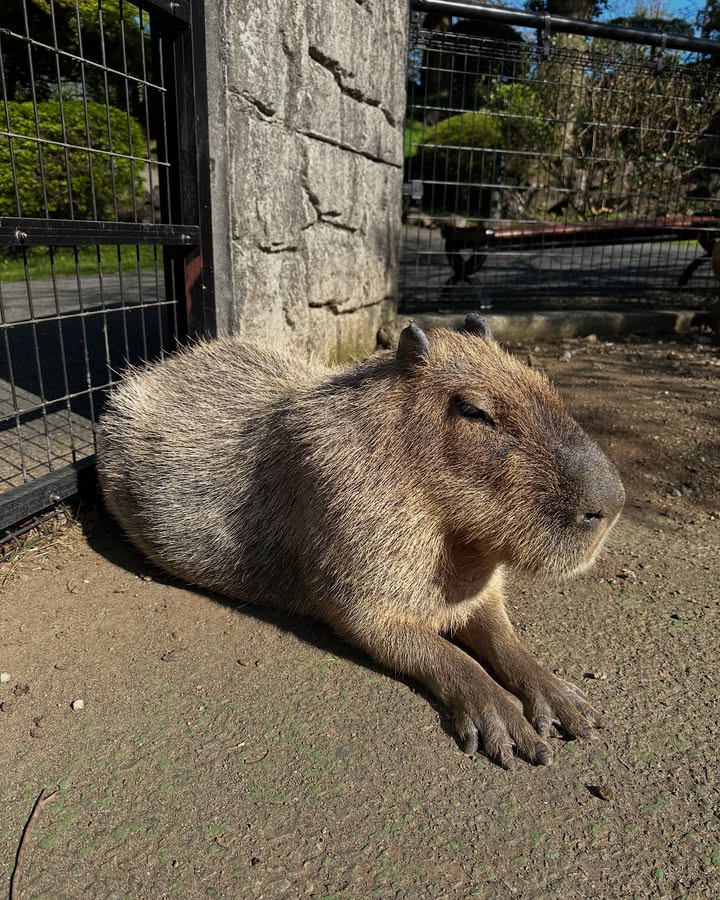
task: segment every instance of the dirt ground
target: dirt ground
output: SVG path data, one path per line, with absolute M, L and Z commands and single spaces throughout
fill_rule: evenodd
M 530 646 L 549 666 L 580 685 L 610 722 L 594 741 L 559 742 L 555 765 L 539 770 L 518 762 L 511 773 L 459 752 L 440 711 L 413 685 L 384 674 L 317 625 L 243 608 L 168 581 L 134 554 L 100 509 L 84 507 L 79 523 L 28 549 L 0 569 L 0 670 L 11 676 L 0 688 L 0 891 L 6 893 L 22 829 L 42 788 L 60 788 L 37 816 L 20 873 L 20 894 L 27 898 L 296 898 L 713 898 L 720 897 L 719 715 L 720 535 L 720 347 L 698 344 L 571 342 L 563 345 L 513 348 L 550 372 L 578 416 L 617 460 L 628 491 L 627 513 L 596 569 L 571 583 L 538 585 L 516 580 L 510 612 Z

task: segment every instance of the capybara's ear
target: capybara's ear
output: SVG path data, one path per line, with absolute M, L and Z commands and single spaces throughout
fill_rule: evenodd
M 402 365 L 410 367 L 422 362 L 427 358 L 430 348 L 430 343 L 427 336 L 413 320 L 409 325 L 401 332 L 397 351 L 396 358 Z
M 487 340 L 492 340 L 492 335 L 490 326 L 487 320 L 476 313 L 469 313 L 466 317 L 462 326 L 457 329 L 460 333 L 467 333 L 479 336 Z

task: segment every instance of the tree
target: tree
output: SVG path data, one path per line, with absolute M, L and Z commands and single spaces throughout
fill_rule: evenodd
M 598 17 L 607 8 L 609 0 L 527 0 L 525 6 L 529 11 L 559 16 L 583 19 L 590 19 Z
M 3 25 L 9 31 L 21 35 L 29 34 L 32 39 L 50 46 L 56 46 L 74 55 L 138 77 L 142 77 L 144 56 L 149 67 L 151 58 L 147 13 L 142 22 L 134 6 L 125 4 L 121 9 L 120 0 L 104 0 L 101 6 L 94 0 L 58 0 L 3 0 Z M 39 101 L 66 93 L 84 81 L 88 101 L 105 102 L 120 108 L 128 107 L 132 115 L 144 119 L 145 96 L 141 84 L 110 74 L 106 82 L 103 71 L 92 65 L 83 67 L 81 63 L 64 56 L 58 60 L 53 53 L 37 51 L 32 53 L 32 78 L 28 50 L 28 43 L 5 35 L 2 42 L 2 62 L 4 74 L 6 99 L 10 101 L 31 101 L 34 86 L 35 96 Z
M 485 219 L 490 191 L 502 198 L 503 215 L 544 218 L 557 212 L 576 220 L 638 218 L 690 212 L 719 189 L 720 173 L 720 81 L 710 59 L 667 50 L 660 55 L 653 46 L 559 34 L 548 56 L 530 42 L 513 43 L 512 52 L 479 54 L 484 60 L 458 63 L 451 55 L 454 43 L 438 37 L 435 59 L 426 67 L 446 74 L 462 70 L 463 77 L 434 83 L 438 93 L 426 104 L 437 113 L 437 120 L 408 120 L 413 130 L 407 134 L 406 179 L 426 182 L 424 208 L 463 211 L 471 218 Z M 648 0 L 635 8 L 617 23 L 692 35 L 693 23 L 667 14 L 661 0 Z M 493 69 L 494 59 L 507 69 Z
M 691 37 L 695 35 L 695 27 L 693 23 L 679 16 L 671 15 L 667 8 L 664 0 L 637 0 L 634 8 L 631 13 L 611 19 L 609 24 L 631 27 L 643 30 L 649 30 L 669 34 L 676 34 Z
M 705 6 L 698 14 L 696 23 L 700 31 L 702 37 L 711 39 L 717 37 L 720 32 L 720 0 L 706 0 Z
M 429 126 L 443 119 L 443 107 L 469 111 L 476 110 L 478 103 L 477 83 L 483 79 L 493 79 L 514 73 L 518 77 L 517 64 L 510 60 L 490 59 L 486 54 L 468 53 L 459 64 L 456 54 L 456 36 L 522 44 L 521 34 L 508 25 L 481 19 L 464 19 L 454 20 L 448 16 L 429 14 L 424 21 L 423 29 L 434 33 L 428 48 L 410 48 L 410 69 L 412 76 L 408 86 L 411 118 Z
M 643 30 L 649 30 L 667 34 L 672 34 L 693 37 L 695 32 L 694 26 L 685 19 L 678 17 L 670 17 L 636 14 L 628 16 L 618 17 L 610 20 L 609 24 L 630 27 Z

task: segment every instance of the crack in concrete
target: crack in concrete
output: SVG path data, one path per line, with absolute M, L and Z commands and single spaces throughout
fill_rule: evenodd
M 357 148 L 313 131 L 298 130 L 297 133 L 305 137 L 313 139 L 347 151 L 363 157 L 371 161 L 392 167 L 392 168 L 401 169 L 402 165 L 383 158 L 366 151 L 361 150 Z
M 317 218 L 314 222 L 305 227 L 310 227 L 321 218 L 323 214 L 318 196 L 313 192 L 309 186 L 308 164 L 307 155 L 306 155 L 304 163 L 304 170 L 301 176 L 301 184 L 316 214 Z
M 388 295 L 376 300 L 372 300 L 343 308 L 340 307 L 349 302 L 346 300 L 340 300 L 336 298 L 331 298 L 321 302 L 313 301 L 309 301 L 308 307 L 312 309 L 321 309 L 326 308 L 338 316 L 350 315 L 360 310 L 370 309 L 383 303 L 393 299 L 393 295 Z
M 394 116 L 384 107 L 379 99 L 369 96 L 359 89 L 348 85 L 344 79 L 356 77 L 354 73 L 346 69 L 336 60 L 326 55 L 314 45 L 309 45 L 308 49 L 309 57 L 332 74 L 341 92 L 360 102 L 380 110 L 390 125 L 394 127 L 398 124 Z
M 317 217 L 314 222 L 309 223 L 300 230 L 304 231 L 320 222 L 326 223 L 337 229 L 346 231 L 350 233 L 357 233 L 359 229 L 338 221 L 333 220 L 342 214 L 340 210 L 323 210 L 319 197 L 315 193 L 311 188 L 309 182 L 309 158 L 306 148 L 303 154 L 303 167 L 300 177 L 302 187 L 306 194 L 308 199 L 314 210 Z
M 348 232 L 353 234 L 358 233 L 359 229 L 357 227 L 351 226 L 341 222 L 335 221 L 331 218 L 326 217 L 330 214 L 322 214 L 318 221 L 329 225 L 334 228 Z
M 257 246 L 260 251 L 269 254 L 274 254 L 288 252 L 297 252 L 299 248 L 297 245 L 280 244 L 270 243 L 271 244 L 258 243 Z
M 261 101 L 252 95 L 246 90 L 240 90 L 230 85 L 228 89 L 230 93 L 240 98 L 255 108 L 260 113 L 264 120 L 269 120 L 275 116 L 276 110 L 271 106 Z

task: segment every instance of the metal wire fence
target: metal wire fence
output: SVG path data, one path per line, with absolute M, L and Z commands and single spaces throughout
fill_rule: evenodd
M 190 0 L 176 3 L 116 0 L 47 0 L 5 0 L 0 13 L 0 529 L 75 491 L 78 470 L 90 461 L 94 450 L 94 428 L 106 394 L 128 365 L 164 356 L 188 330 L 188 312 L 200 271 L 188 282 L 187 271 L 197 269 L 200 243 L 197 161 L 194 136 L 181 147 L 180 123 L 201 87 L 186 63 L 192 6 Z
M 470 4 L 420 4 L 474 18 L 433 17 L 433 28 L 423 27 L 424 15 L 417 15 L 411 38 L 405 142 L 405 188 L 403 250 L 401 260 L 401 306 L 407 310 L 461 305 L 474 307 L 602 305 L 606 307 L 643 304 L 701 306 L 715 290 L 709 256 L 720 226 L 720 45 L 694 42 L 653 34 L 618 41 L 623 29 L 598 29 L 600 36 L 554 35 L 552 18 L 545 18 L 541 34 L 508 24 L 506 10 L 473 10 Z

